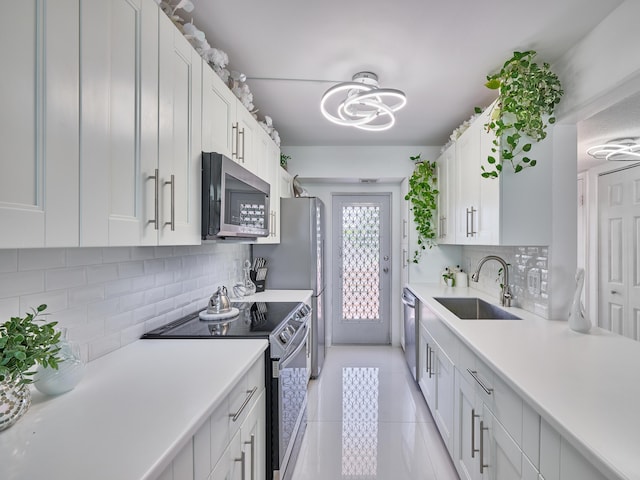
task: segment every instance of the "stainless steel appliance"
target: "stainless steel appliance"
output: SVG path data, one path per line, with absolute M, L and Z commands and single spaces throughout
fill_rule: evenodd
M 202 152 L 202 239 L 214 239 L 228 237 L 265 237 L 269 235 L 270 185 L 237 163 L 221 154 L 216 153 Z
M 419 336 L 419 300 L 408 288 L 404 288 L 402 295 L 403 309 L 404 343 L 405 359 L 415 381 L 419 381 L 419 350 L 417 347 L 417 343 Z
M 311 376 L 316 379 L 320 374 L 325 356 L 325 316 L 324 293 L 325 285 L 324 268 L 324 217 L 324 203 L 317 197 L 281 198 L 281 221 L 280 244 L 274 245 L 253 245 L 253 255 L 266 259 L 269 271 L 266 281 L 266 289 L 312 289 L 311 348 Z
M 256 302 L 252 303 L 232 303 L 241 312 L 235 317 L 217 321 L 202 321 L 198 312 L 146 333 L 142 339 L 235 338 L 265 338 L 269 340 L 269 347 L 265 355 L 267 395 L 267 429 L 265 442 L 267 446 L 267 472 L 272 472 L 269 480 L 287 480 L 291 478 L 307 423 L 307 358 L 309 323 L 311 308 L 303 303 L 283 302 Z

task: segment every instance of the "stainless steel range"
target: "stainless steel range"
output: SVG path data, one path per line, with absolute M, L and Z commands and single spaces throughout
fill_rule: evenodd
M 307 366 L 309 321 L 312 309 L 303 303 L 279 302 L 256 302 L 251 303 L 234 303 L 233 306 L 239 309 L 239 314 L 231 318 L 214 321 L 201 320 L 198 312 L 146 333 L 142 339 L 165 339 L 206 338 L 210 339 L 231 338 L 264 338 L 270 340 L 266 358 L 267 412 L 267 471 L 272 473 L 272 480 L 290 480 L 306 426 L 307 394 L 308 371 Z

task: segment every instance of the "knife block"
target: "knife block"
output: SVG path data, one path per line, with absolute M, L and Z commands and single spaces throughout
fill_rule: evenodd
M 254 270 L 250 270 L 250 277 L 253 283 L 255 284 L 256 288 L 256 293 L 258 292 L 262 292 L 265 290 L 266 278 L 266 274 L 261 280 L 257 280 L 258 271 Z

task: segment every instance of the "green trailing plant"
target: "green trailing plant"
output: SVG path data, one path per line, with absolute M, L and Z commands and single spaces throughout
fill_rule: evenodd
M 0 325 L 0 381 L 17 381 L 23 384 L 32 383 L 31 376 L 35 373 L 32 369 L 36 364 L 57 369 L 60 359 L 57 354 L 60 350 L 58 343 L 62 333 L 53 329 L 58 322 L 39 323 L 45 321 L 39 317 L 47 307 L 44 303 L 23 317 L 13 317 L 8 321 Z
M 551 71 L 548 62 L 540 65 L 533 61 L 537 52 L 531 50 L 523 52 L 514 52 L 513 57 L 506 61 L 500 71 L 487 77 L 486 87 L 500 92 L 492 109 L 489 121 L 485 126 L 488 131 L 493 131 L 495 135 L 491 155 L 487 157 L 488 167 L 482 166 L 482 178 L 497 178 L 502 171 L 505 163 L 510 164 L 516 174 L 528 167 L 535 167 L 537 160 L 527 156 L 532 147 L 532 142 L 539 142 L 547 136 L 547 125 L 555 123 L 553 113 L 563 94 L 560 82 L 556 74 Z M 476 112 L 481 113 L 480 109 L 476 107 Z
M 291 156 L 281 153 L 280 156 L 280 166 L 286 170 L 287 168 L 288 161 L 291 159 Z
M 411 204 L 410 208 L 413 213 L 413 217 L 418 235 L 417 242 L 418 247 L 414 253 L 412 263 L 418 263 L 421 257 L 422 252 L 427 248 L 432 248 L 436 243 L 437 232 L 436 231 L 436 223 L 437 197 L 439 192 L 437 189 L 436 162 L 423 161 L 420 154 L 409 158 L 416 163 L 413 173 L 409 179 L 409 190 L 405 198 Z

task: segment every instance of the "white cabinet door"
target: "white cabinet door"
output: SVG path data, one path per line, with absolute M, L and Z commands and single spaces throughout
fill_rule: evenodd
M 480 422 L 480 445 L 479 460 L 483 465 L 483 480 L 536 480 L 538 476 L 537 470 L 533 467 L 517 444 L 493 415 L 489 409 L 484 408 Z M 584 477 L 571 477 L 575 479 Z
M 262 173 L 258 175 L 270 184 L 270 201 L 269 236 L 256 239 L 259 244 L 276 244 L 280 242 L 280 189 L 279 185 L 280 177 L 280 167 L 279 163 L 280 153 L 279 149 L 267 134 L 264 132 L 259 136 L 264 138 L 264 147 L 266 150 L 266 154 L 263 167 L 260 169 Z
M 202 150 L 206 152 L 215 152 L 220 153 L 230 158 L 234 158 L 235 140 L 235 129 L 232 128 L 235 122 L 236 114 L 237 98 L 208 64 L 203 63 L 202 70 L 202 90 Z
M 418 379 L 419 377 L 419 385 L 427 404 L 433 413 L 436 408 L 437 376 L 437 351 L 435 343 L 433 339 L 425 327 L 421 324 L 419 330 L 419 357 L 420 361 Z
M 455 378 L 455 395 L 454 406 L 455 410 L 454 421 L 454 433 L 453 437 L 454 445 L 454 464 L 462 480 L 476 480 L 482 477 L 479 471 L 479 420 L 482 410 L 482 403 L 477 401 L 473 386 L 456 369 Z
M 251 172 L 256 173 L 258 164 L 257 153 L 255 147 L 255 138 L 260 133 L 258 129 L 262 130 L 253 117 L 238 100 L 236 109 L 237 141 L 237 155 L 235 160 Z
M 2 122 L 0 133 L 0 222 L 3 232 L 0 238 L 0 248 L 10 248 L 78 246 L 79 239 L 79 0 L 61 0 L 53 3 L 42 0 L 26 0 L 13 3 L 0 20 L 0 62 L 4 66 L 0 81 L 3 97 L 0 118 Z
M 439 192 L 438 197 L 438 244 L 453 244 L 456 240 L 456 162 L 456 146 L 452 144 L 442 154 L 436 161 L 437 167 L 438 188 Z
M 456 244 L 498 244 L 499 240 L 500 210 L 499 206 L 500 196 L 500 180 L 486 179 L 481 176 L 482 172 L 481 167 L 485 162 L 493 146 L 492 142 L 494 137 L 485 130 L 484 125 L 488 120 L 489 108 L 482 115 L 478 117 L 460 137 L 456 143 L 456 173 L 457 177 L 456 214 Z
M 141 193 L 146 183 L 141 168 L 143 155 L 153 163 L 157 162 L 157 103 L 158 7 L 152 0 L 98 2 L 82 0 L 81 21 L 81 100 L 81 163 L 80 242 L 83 246 L 140 245 L 145 220 Z
M 202 60 L 182 34 L 165 15 L 159 15 L 159 149 L 158 176 L 153 184 L 158 196 L 154 195 L 154 201 L 159 203 L 157 212 L 147 210 L 150 219 L 157 221 L 145 230 L 149 237 L 153 236 L 154 231 L 158 233 L 157 243 L 161 245 L 200 244 L 201 198 L 201 100 Z M 155 176 L 154 172 L 149 171 L 147 176 Z
M 476 120 L 468 128 L 459 138 L 456 143 L 457 180 L 456 185 L 456 208 L 457 208 L 455 237 L 458 244 L 476 243 L 479 201 L 480 194 L 479 189 L 480 168 L 479 163 L 480 137 L 480 125 Z
M 209 477 L 209 480 L 245 480 L 242 475 L 242 469 L 244 460 L 243 457 L 240 430 L 234 436 L 228 446 L 215 466 Z
M 241 431 L 242 449 L 244 453 L 245 469 L 245 478 L 254 480 L 266 478 L 266 444 L 265 446 L 266 429 L 265 394 L 263 390 L 261 395 L 257 398 L 256 402 L 241 427 Z
M 436 378 L 436 393 L 435 412 L 433 412 L 433 417 L 443 440 L 450 454 L 452 454 L 453 450 L 454 410 L 455 369 L 452 361 L 439 346 L 435 356 L 434 366 Z

